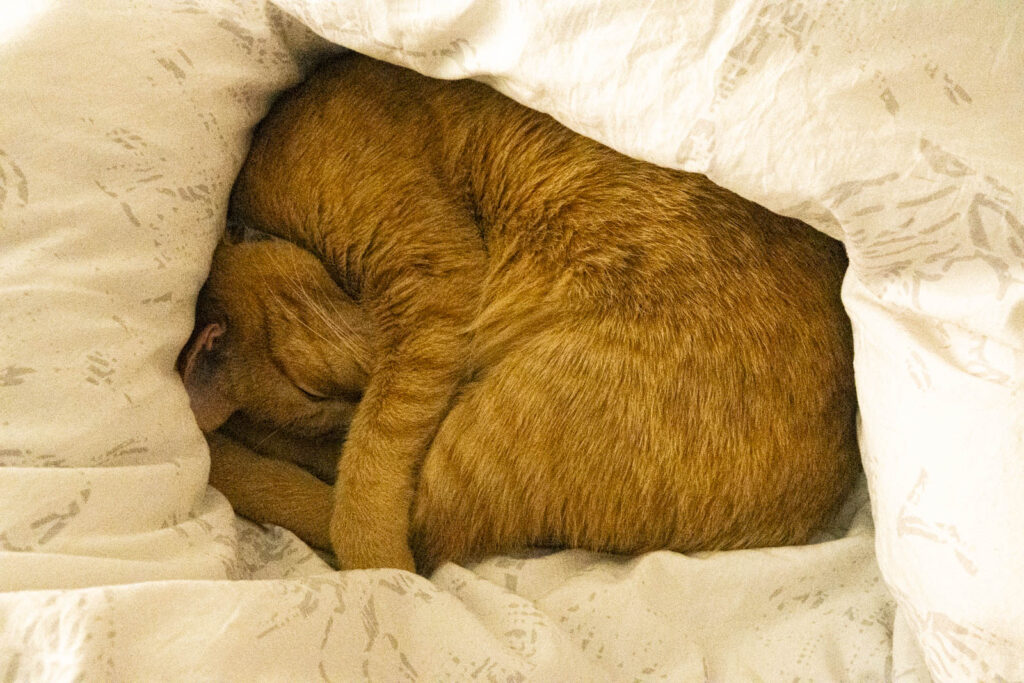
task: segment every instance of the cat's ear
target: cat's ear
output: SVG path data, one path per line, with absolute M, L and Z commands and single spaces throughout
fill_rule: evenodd
M 190 399 L 191 406 L 199 426 L 205 432 L 213 431 L 223 424 L 238 407 L 224 392 L 222 388 L 224 381 L 219 350 L 226 327 L 220 323 L 210 323 L 195 332 L 179 359 L 178 368 Z
M 195 377 L 204 353 L 210 353 L 214 351 L 218 340 L 226 330 L 225 326 L 220 323 L 209 323 L 193 334 L 182 354 L 179 364 L 179 370 L 186 384 Z

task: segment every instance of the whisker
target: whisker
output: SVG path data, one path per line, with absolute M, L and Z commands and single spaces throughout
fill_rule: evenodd
M 284 262 L 277 256 L 272 254 L 271 259 L 278 273 L 287 280 L 300 299 L 308 305 L 327 326 L 330 331 L 336 334 L 340 338 L 335 327 L 325 317 L 311 296 L 302 285 L 297 265 L 292 264 L 292 273 L 287 272 Z M 296 322 L 322 341 L 333 346 L 337 340 L 331 340 L 304 320 L 294 311 L 274 289 L 268 286 L 268 290 L 288 317 Z M 268 281 L 265 274 L 264 281 Z

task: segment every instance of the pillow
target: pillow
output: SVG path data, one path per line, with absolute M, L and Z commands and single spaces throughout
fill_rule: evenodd
M 208 269 L 212 249 L 223 228 L 227 196 L 244 155 L 252 127 L 263 116 L 274 94 L 300 80 L 303 64 L 321 42 L 280 11 L 261 2 L 192 3 L 31 3 L 0 21 L 0 100 L 5 103 L 0 129 L 0 462 L 0 585 L 5 589 L 77 586 L 163 578 L 223 578 L 238 573 L 235 540 L 222 534 L 234 516 L 221 497 L 207 492 L 208 458 L 172 365 L 190 330 L 196 295 Z

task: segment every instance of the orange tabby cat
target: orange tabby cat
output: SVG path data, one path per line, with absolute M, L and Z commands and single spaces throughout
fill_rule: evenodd
M 628 553 L 664 548 L 686 551 L 800 543 L 822 524 L 849 487 L 857 463 L 850 329 L 838 296 L 846 260 L 841 245 L 794 220 L 777 216 L 697 176 L 629 159 L 477 83 L 437 81 L 362 57 L 346 56 L 326 65 L 279 101 L 259 129 L 233 194 L 231 211 L 238 222 L 288 240 L 221 246 L 199 304 L 197 327 L 181 365 L 201 427 L 213 430 L 233 414 L 224 434 L 211 434 L 213 480 L 245 515 L 290 526 L 312 543 L 332 546 L 343 568 L 388 566 L 428 571 L 439 564 L 546 544 Z M 334 491 L 293 463 L 259 457 L 252 448 L 286 456 L 304 452 L 303 439 L 312 439 L 321 459 L 341 448 Z

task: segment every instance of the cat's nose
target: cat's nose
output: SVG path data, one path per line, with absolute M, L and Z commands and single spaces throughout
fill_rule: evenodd
M 196 413 L 196 420 L 200 430 L 206 433 L 214 431 L 223 425 L 231 415 L 233 413 L 227 413 L 222 415 L 212 415 L 208 413 Z M 194 408 L 192 412 L 196 412 Z
M 186 383 L 192 410 L 199 428 L 204 432 L 211 432 L 222 426 L 238 407 L 234 402 L 228 400 L 217 391 L 209 390 L 198 390 Z

